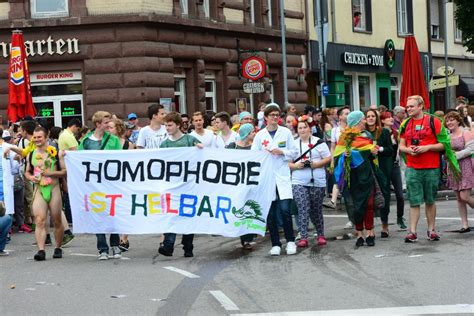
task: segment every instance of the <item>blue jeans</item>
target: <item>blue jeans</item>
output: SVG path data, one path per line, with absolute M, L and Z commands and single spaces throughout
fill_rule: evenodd
M 13 220 L 11 215 L 5 215 L 1 217 L 0 218 L 0 251 L 3 251 L 5 248 L 7 237 Z
M 97 247 L 99 251 L 99 253 L 109 253 L 109 247 L 107 243 L 106 236 L 105 234 L 96 234 L 97 240 Z M 117 246 L 118 247 L 120 242 L 120 238 L 119 234 L 110 234 L 110 246 L 113 247 Z
M 167 250 L 171 252 L 173 252 L 176 238 L 176 234 L 174 233 L 165 233 L 164 236 L 163 247 Z M 193 250 L 193 244 L 194 234 L 186 234 L 182 236 L 182 241 L 181 243 L 185 252 L 189 252 Z
M 271 241 L 273 246 L 281 246 L 280 237 L 279 238 L 278 220 L 279 214 L 282 221 L 286 242 L 294 242 L 295 238 L 294 236 L 293 225 L 290 208 L 290 203 L 291 199 L 286 199 L 282 200 L 278 199 L 273 201 L 271 205 L 267 220 L 267 224 L 270 232 Z

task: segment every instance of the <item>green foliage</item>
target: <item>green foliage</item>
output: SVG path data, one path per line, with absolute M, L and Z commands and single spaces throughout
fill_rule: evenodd
M 474 11 L 474 0 L 453 0 L 456 5 L 455 16 L 457 26 L 462 32 L 462 37 L 464 46 L 467 47 L 468 51 L 473 52 L 474 54 L 474 25 L 473 21 Z

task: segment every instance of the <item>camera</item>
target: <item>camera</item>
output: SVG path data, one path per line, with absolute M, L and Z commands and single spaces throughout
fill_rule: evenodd
M 411 139 L 411 145 L 416 146 L 420 145 L 420 140 L 418 139 Z
M 309 160 L 307 160 L 303 162 L 304 166 L 304 168 L 311 168 L 311 161 Z

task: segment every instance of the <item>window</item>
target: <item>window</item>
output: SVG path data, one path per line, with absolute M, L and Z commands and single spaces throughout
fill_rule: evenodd
M 462 31 L 458 28 L 456 19 L 455 14 L 457 9 L 455 3 L 454 5 L 454 29 L 455 33 L 454 34 L 454 38 L 455 42 L 460 43 L 462 43 Z
M 175 108 L 174 110 L 178 111 L 181 113 L 187 113 L 186 96 L 186 80 L 184 77 L 178 76 L 180 77 L 175 77 L 174 92 L 174 98 Z
M 351 111 L 354 110 L 353 97 L 352 99 L 353 93 L 353 87 L 352 76 L 350 75 L 345 75 L 344 78 L 345 84 L 344 82 L 345 88 L 345 92 L 344 90 L 345 98 L 345 104 L 349 106 L 350 106 Z
M 267 0 L 267 13 L 268 21 L 268 25 L 271 26 L 273 25 L 272 20 L 272 0 Z
M 206 18 L 210 18 L 210 5 L 209 1 L 211 0 L 203 0 L 203 6 L 204 14 Z
M 400 90 L 399 81 L 400 83 L 399 77 L 390 77 L 391 85 L 391 102 L 392 108 L 400 104 Z
M 39 18 L 60 17 L 64 17 L 69 15 L 68 8 L 68 0 L 31 0 L 31 14 L 33 18 Z
M 368 76 L 358 76 L 359 102 L 361 111 L 364 111 L 369 109 L 371 103 L 370 96 L 370 77 Z
M 397 13 L 398 35 L 403 36 L 413 34 L 413 5 L 412 0 L 397 0 Z
M 352 0 L 352 8 L 353 30 L 355 31 L 372 32 L 371 13 L 371 0 Z
M 205 82 L 205 91 L 206 107 L 206 111 L 212 111 L 217 112 L 216 95 L 216 80 L 214 79 L 206 79 Z
M 255 24 L 255 0 L 250 0 L 250 20 L 251 24 Z
M 180 0 L 181 13 L 184 15 L 188 15 L 189 14 L 188 1 L 189 0 Z
M 442 39 L 444 34 L 441 34 L 442 26 L 444 21 L 443 6 L 443 0 L 439 1 L 440 0 L 430 0 L 430 10 L 431 32 L 431 38 L 434 39 Z

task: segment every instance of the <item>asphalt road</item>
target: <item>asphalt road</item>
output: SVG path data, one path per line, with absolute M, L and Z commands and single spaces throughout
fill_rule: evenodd
M 36 251 L 32 243 L 34 238 L 32 234 L 14 234 L 12 242 L 6 246 L 11 253 L 9 257 L 0 257 L 0 315 L 217 315 L 270 313 L 267 315 L 347 315 L 361 313 L 366 315 L 399 314 L 474 314 L 474 232 L 463 234 L 448 232 L 460 228 L 455 200 L 438 202 L 438 228 L 441 233 L 441 242 L 431 242 L 422 237 L 417 244 L 404 244 L 403 239 L 405 232 L 397 231 L 397 226 L 390 225 L 391 237 L 387 239 L 376 238 L 376 247 L 355 248 L 355 240 L 330 240 L 326 247 L 317 247 L 312 239 L 310 247 L 293 256 L 269 257 L 268 252 L 270 248 L 269 236 L 259 237 L 253 251 L 247 252 L 241 250 L 239 239 L 199 235 L 195 240 L 195 258 L 184 258 L 182 249 L 176 247 L 174 256 L 170 258 L 157 255 L 159 237 L 154 235 L 130 236 L 131 250 L 124 254 L 124 258 L 99 262 L 96 257 L 95 236 L 79 235 L 65 251 L 64 259 L 51 259 L 53 248 L 48 248 L 46 262 L 36 262 L 31 259 Z M 350 232 L 342 228 L 347 221 L 342 212 L 325 211 L 326 236 L 330 238 Z M 420 220 L 419 237 L 426 229 L 426 220 Z M 474 217 L 470 211 L 471 227 L 474 223 Z

